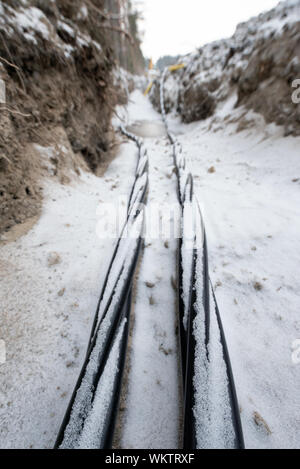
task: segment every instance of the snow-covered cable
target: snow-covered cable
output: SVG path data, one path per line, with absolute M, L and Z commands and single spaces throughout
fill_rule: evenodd
M 76 449 L 83 448 L 111 448 L 118 406 L 126 352 L 131 307 L 132 285 L 141 245 L 144 226 L 144 214 L 140 207 L 145 201 L 148 184 L 148 160 L 147 153 L 142 140 L 122 128 L 122 132 L 135 142 L 138 148 L 138 158 L 135 178 L 128 204 L 127 217 L 113 254 L 105 279 L 94 320 L 87 354 L 54 448 Z
M 162 75 L 160 86 L 160 99 L 162 118 L 165 124 L 168 137 L 173 149 L 173 159 L 178 181 L 178 198 L 182 208 L 182 234 L 179 244 L 179 312 L 182 366 L 184 394 L 184 449 L 189 450 L 207 448 L 231 448 L 240 449 L 244 448 L 244 440 L 237 397 L 231 364 L 220 314 L 209 276 L 207 243 L 204 223 L 199 204 L 193 190 L 193 175 L 188 172 L 185 158 L 182 151 L 182 146 L 170 132 L 166 115 L 164 96 L 164 83 L 167 72 L 167 68 Z

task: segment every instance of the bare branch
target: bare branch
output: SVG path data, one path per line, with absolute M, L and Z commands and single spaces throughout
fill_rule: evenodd
M 6 111 L 12 114 L 21 115 L 19 116 L 27 117 L 31 117 L 31 114 L 27 114 L 23 113 L 20 111 L 11 109 L 5 106 L 3 108 L 1 105 L 0 110 L 1 111 Z
M 0 61 L 1 61 L 9 66 L 18 70 L 20 70 L 20 68 L 14 64 L 10 62 L 4 58 L 0 56 Z
M 108 21 L 115 20 L 119 20 L 124 19 L 124 17 L 113 14 L 109 14 L 100 9 L 93 4 L 90 0 L 86 0 L 86 2 L 90 7 L 92 9 L 99 14 Z M 105 29 L 108 29 L 119 33 L 124 35 L 130 42 L 133 46 L 134 44 L 134 40 L 130 33 L 120 27 L 115 26 L 108 24 L 104 24 L 101 26 Z
M 26 89 L 24 81 L 22 74 L 22 70 L 19 67 L 15 66 L 16 70 L 20 80 L 21 84 L 22 87 L 24 92 L 26 93 Z M 0 31 L 0 36 L 2 40 L 4 46 L 7 52 L 11 59 L 11 62 L 13 62 L 13 59 L 9 49 L 3 36 L 1 32 Z
M 102 25 L 103 28 L 111 30 L 119 33 L 122 34 L 130 41 L 131 45 L 134 45 L 135 43 L 133 39 L 133 38 L 130 33 L 121 28 L 120 28 L 106 24 Z
M 0 154 L 0 160 L 1 158 L 6 160 L 9 164 L 13 164 L 12 163 L 9 158 L 5 155 L 4 154 Z
M 108 20 L 113 19 L 119 19 L 117 18 L 112 18 L 109 14 L 105 13 L 105 12 L 94 5 L 90 0 L 86 0 L 86 2 L 90 7 L 92 9 L 103 17 Z

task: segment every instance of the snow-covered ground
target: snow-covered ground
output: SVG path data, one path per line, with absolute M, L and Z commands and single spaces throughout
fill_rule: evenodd
M 183 125 L 170 117 L 171 126 L 181 143 L 195 178 L 195 188 L 202 208 L 207 229 L 210 269 L 225 330 L 237 388 L 247 448 L 299 448 L 300 420 L 300 371 L 299 354 L 293 354 L 293 347 L 300 338 L 299 299 L 300 283 L 298 276 L 300 256 L 300 187 L 299 138 L 283 138 L 280 128 L 267 126 L 256 115 L 251 115 L 252 127 L 236 134 L 235 125 L 206 122 Z M 112 251 L 114 241 L 96 236 L 99 204 L 112 201 L 129 192 L 135 168 L 136 152 L 134 144 L 126 143 L 101 180 L 91 175 L 82 175 L 81 180 L 67 187 L 48 182 L 43 214 L 37 225 L 24 238 L 0 247 L 1 283 L 0 339 L 6 341 L 7 361 L 0 366 L 0 447 L 51 447 L 54 441 L 84 357 L 93 317 L 106 268 Z M 180 440 L 180 396 L 175 298 L 176 254 L 176 239 L 154 239 L 149 235 L 146 240 L 137 282 L 127 401 L 125 407 L 120 443 L 124 448 L 177 448 Z M 145 139 L 150 161 L 148 205 L 157 203 L 176 206 L 176 178 L 172 171 L 171 149 L 163 137 Z M 137 120 L 158 121 L 160 117 L 153 110 L 147 99 L 137 92 L 131 95 L 127 116 L 129 124 Z M 232 115 L 233 100 L 218 112 Z
M 299 448 L 300 420 L 299 414 L 300 406 L 299 388 L 300 382 L 299 346 L 300 330 L 299 309 L 300 303 L 298 271 L 300 256 L 300 187 L 299 138 L 284 138 L 282 129 L 273 125 L 266 125 L 261 117 L 250 112 L 246 117 L 249 121 L 249 129 L 236 133 L 237 124 L 220 124 L 227 115 L 231 117 L 237 112 L 234 108 L 235 100 L 234 96 L 217 110 L 217 119 L 186 125 L 181 124 L 174 118 L 170 117 L 171 127 L 181 143 L 195 179 L 195 189 L 202 208 L 207 230 L 211 275 L 224 324 L 236 382 L 247 448 Z M 140 383 L 137 368 L 133 366 L 129 397 L 129 414 L 136 427 L 132 435 L 130 427 L 125 425 L 123 443 L 139 446 L 146 441 L 148 446 L 155 444 L 157 436 L 152 436 L 155 411 L 151 414 L 147 412 L 148 400 L 155 406 L 158 399 L 152 397 L 151 379 L 155 372 L 156 361 L 153 357 L 151 369 L 151 378 L 146 378 Z M 154 322 L 149 306 L 144 302 L 148 291 L 143 284 L 152 272 L 157 272 L 155 252 L 150 254 L 146 251 L 140 277 L 140 292 L 136 301 L 141 308 L 136 325 L 136 345 L 141 347 L 140 354 L 151 342 L 151 338 L 144 339 L 147 329 Z M 142 111 L 150 106 L 135 94 L 135 111 L 138 119 L 153 119 L 152 110 L 146 114 Z M 160 179 L 151 176 L 149 193 L 163 201 L 164 187 Z M 150 151 L 150 160 L 159 161 L 160 145 L 155 152 L 154 142 L 147 138 L 146 143 Z M 166 164 L 162 161 L 160 166 L 163 173 Z M 165 270 L 166 265 L 163 259 L 160 268 Z M 137 356 L 133 361 L 134 365 L 140 360 Z M 162 290 L 164 300 L 167 293 Z M 173 202 L 172 195 L 167 201 Z M 169 262 L 174 260 L 169 255 Z
M 82 365 L 103 280 L 112 253 L 114 240 L 98 235 L 105 231 L 105 225 L 101 222 L 100 215 L 103 204 L 128 195 L 132 185 L 137 157 L 137 151 L 134 143 L 124 143 L 118 156 L 111 164 L 102 179 L 89 174 L 84 174 L 69 186 L 63 186 L 51 181 L 46 182 L 43 213 L 39 221 L 27 235 L 12 243 L 0 247 L 0 339 L 6 342 L 6 364 L 0 364 L 0 448 L 52 448 Z
M 203 211 L 208 237 L 210 271 L 223 321 L 233 366 L 247 448 L 299 448 L 300 422 L 300 372 L 299 353 L 300 323 L 300 283 L 298 274 L 300 259 L 300 162 L 299 158 L 300 138 L 282 138 L 282 128 L 271 125 L 266 126 L 261 116 L 249 113 L 250 129 L 236 134 L 236 125 L 214 124 L 209 119 L 203 123 L 184 125 L 171 118 L 171 129 L 177 133 L 195 179 L 195 189 Z M 217 111 L 221 117 L 232 116 L 234 103 L 232 99 L 224 106 Z
M 178 353 L 176 301 L 176 294 L 173 287 L 176 282 L 176 256 L 177 240 L 168 233 L 169 222 L 171 218 L 179 231 L 179 208 L 176 191 L 177 180 L 173 170 L 173 162 L 171 150 L 166 138 L 153 138 L 145 138 L 149 159 L 149 186 L 147 208 L 148 229 L 145 240 L 145 248 L 139 271 L 136 299 L 134 307 L 134 322 L 131 349 L 128 392 L 121 441 L 122 448 L 134 448 L 175 449 L 179 447 L 180 405 L 180 387 Z M 142 96 L 138 91 L 131 96 L 132 102 L 128 109 L 128 124 L 132 124 L 136 119 L 161 123 L 160 115 L 155 112 L 147 99 Z M 162 228 L 159 234 L 159 224 L 161 220 Z

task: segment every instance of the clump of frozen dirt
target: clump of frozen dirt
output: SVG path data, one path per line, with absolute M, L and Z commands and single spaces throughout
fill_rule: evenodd
M 124 78 L 121 83 L 116 80 L 116 51 L 111 48 L 109 23 L 105 14 L 100 14 L 106 4 L 105 0 L 55 0 L 47 2 L 39 0 L 2 0 L 0 4 L 0 78 L 6 85 L 6 102 L 0 105 L 0 232 L 37 214 L 41 199 L 41 176 L 50 174 L 65 183 L 83 166 L 95 172 L 110 156 L 115 143 L 111 120 L 115 105 L 126 100 L 127 92 L 124 88 Z M 127 43 L 131 43 L 125 36 L 123 47 L 126 56 Z M 47 148 L 49 155 L 41 155 Z M 68 174 L 69 168 L 74 173 Z M 42 150 L 38 152 L 36 145 Z
M 235 33 L 231 38 L 217 41 L 200 48 L 195 52 L 179 59 L 179 63 L 183 61 L 186 65 L 185 69 L 167 73 L 165 85 L 165 92 L 168 97 L 168 105 L 165 112 L 178 112 L 184 122 L 188 122 L 205 119 L 211 115 L 218 104 L 227 100 L 234 92 L 237 96 L 236 107 L 242 106 L 261 114 L 267 122 L 273 122 L 284 127 L 286 135 L 300 135 L 300 107 L 292 101 L 292 95 L 295 90 L 292 85 L 293 81 L 300 78 L 300 0 L 289 0 L 281 3 L 275 8 L 238 26 Z M 160 81 L 156 81 L 151 94 L 151 100 L 156 108 L 160 109 L 158 90 Z M 188 94 L 192 99 L 185 99 Z
M 216 102 L 212 95 L 207 88 L 201 85 L 196 84 L 192 84 L 184 90 L 181 100 L 180 109 L 183 122 L 188 123 L 195 121 L 201 120 L 211 116 L 214 111 L 216 106 Z

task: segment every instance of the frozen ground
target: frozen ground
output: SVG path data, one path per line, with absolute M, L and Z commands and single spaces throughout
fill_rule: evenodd
M 176 192 L 177 178 L 173 171 L 173 161 L 170 147 L 165 138 L 153 137 L 153 130 L 160 134 L 162 130 L 158 127 L 146 125 L 144 130 L 152 137 L 144 139 L 148 150 L 149 162 L 149 186 L 147 208 L 148 231 L 145 240 L 145 248 L 139 272 L 134 310 L 134 321 L 128 392 L 121 442 L 122 448 L 134 448 L 175 449 L 179 447 L 180 403 L 178 352 L 176 302 L 176 296 L 173 286 L 176 282 L 176 255 L 177 241 L 167 232 L 170 224 L 179 229 L 178 205 Z M 160 115 L 154 111 L 148 101 L 139 93 L 133 93 L 132 102 L 128 109 L 128 125 L 136 119 L 161 122 Z
M 262 118 L 250 112 L 245 118 L 249 123 L 249 129 L 236 133 L 237 124 L 226 125 L 220 123 L 226 115 L 234 117 L 234 109 L 235 99 L 233 95 L 225 105 L 220 106 L 214 121 L 184 125 L 171 118 L 171 126 L 181 142 L 195 178 L 195 189 L 203 210 L 207 229 L 211 276 L 216 292 L 231 356 L 240 404 L 247 448 L 298 448 L 300 429 L 300 374 L 299 353 L 295 352 L 295 346 L 299 346 L 300 328 L 299 309 L 300 303 L 298 274 L 300 257 L 300 185 L 299 138 L 283 138 L 281 129 L 272 125 L 266 126 Z M 140 380 L 136 366 L 133 366 L 129 397 L 129 415 L 135 425 L 125 426 L 123 444 L 138 447 L 146 441 L 148 446 L 155 444 L 157 436 L 151 435 L 155 419 L 159 423 L 159 415 L 154 417 L 158 399 L 150 383 L 159 372 L 159 363 L 155 373 L 156 359 L 149 354 L 149 362 L 145 353 L 146 363 L 152 363 L 151 376 Z M 158 246 L 155 242 L 146 253 L 141 269 L 136 330 L 136 348 L 133 354 L 133 365 L 142 360 L 142 352 L 151 344 L 154 319 L 146 300 L 147 290 L 143 283 L 150 276 L 158 272 L 156 252 Z M 149 195 L 155 200 L 164 200 L 165 183 L 154 175 L 152 166 Z M 156 119 L 148 105 L 135 93 L 135 110 L 137 119 Z M 155 150 L 154 141 L 146 139 L 150 157 L 164 174 L 166 161 L 160 159 L 161 145 Z M 161 305 L 168 293 L 164 287 L 157 285 L 157 292 Z M 148 400 L 152 401 L 153 413 L 147 412 Z M 162 256 L 161 271 L 167 268 Z M 156 349 L 153 341 L 152 353 Z M 172 196 L 166 200 L 172 203 Z
M 236 382 L 247 448 L 299 448 L 300 420 L 300 373 L 299 354 L 293 354 L 292 346 L 300 337 L 299 301 L 300 221 L 300 187 L 299 138 L 283 138 L 280 129 L 265 125 L 258 116 L 248 115 L 253 120 L 248 130 L 236 134 L 234 125 L 213 124 L 209 121 L 184 126 L 171 118 L 171 124 L 182 144 L 195 178 L 195 188 L 203 210 L 207 229 L 211 275 L 224 325 Z M 43 216 L 33 230 L 16 242 L 0 247 L 1 283 L 0 339 L 7 341 L 7 363 L 0 365 L 0 447 L 52 447 L 82 362 L 102 281 L 112 249 L 112 241 L 96 237 L 98 203 L 116 200 L 119 195 L 128 193 L 134 171 L 136 152 L 133 144 L 124 144 L 122 150 L 102 179 L 86 175 L 71 186 L 47 185 Z M 121 442 L 122 447 L 176 448 L 179 443 L 180 423 L 180 396 L 178 374 L 174 280 L 176 253 L 176 243 L 173 239 L 148 237 L 139 273 L 137 289 L 128 392 Z M 176 178 L 172 173 L 170 149 L 162 137 L 146 139 L 150 161 L 150 181 L 148 203 L 175 203 Z M 134 120 L 160 120 L 148 101 L 136 92 L 132 95 L 127 117 L 130 124 Z M 230 102 L 219 112 L 231 114 L 234 102 Z
M 231 356 L 241 410 L 247 448 L 299 448 L 300 422 L 300 374 L 299 353 L 294 351 L 300 336 L 300 283 L 299 279 L 300 247 L 300 162 L 299 158 L 300 138 L 283 138 L 281 129 L 272 125 L 266 126 L 260 116 L 249 113 L 250 129 L 236 134 L 235 125 L 211 124 L 211 120 L 185 126 L 171 119 L 173 130 L 178 133 L 195 179 L 195 190 L 202 207 L 207 230 L 211 278 L 214 284 Z M 233 115 L 234 98 L 218 110 L 219 115 Z
M 125 143 L 118 157 L 112 163 L 102 179 L 89 174 L 82 174 L 81 179 L 69 186 L 64 186 L 48 181 L 45 188 L 45 202 L 42 217 L 29 233 L 15 242 L 0 247 L 0 338 L 6 342 L 7 362 L 0 366 L 0 448 L 52 448 L 82 364 L 102 283 L 112 252 L 113 240 L 97 236 L 96 231 L 103 232 L 105 227 L 101 222 L 99 214 L 104 203 L 116 200 L 120 196 L 128 196 L 133 181 L 137 152 L 134 143 Z

